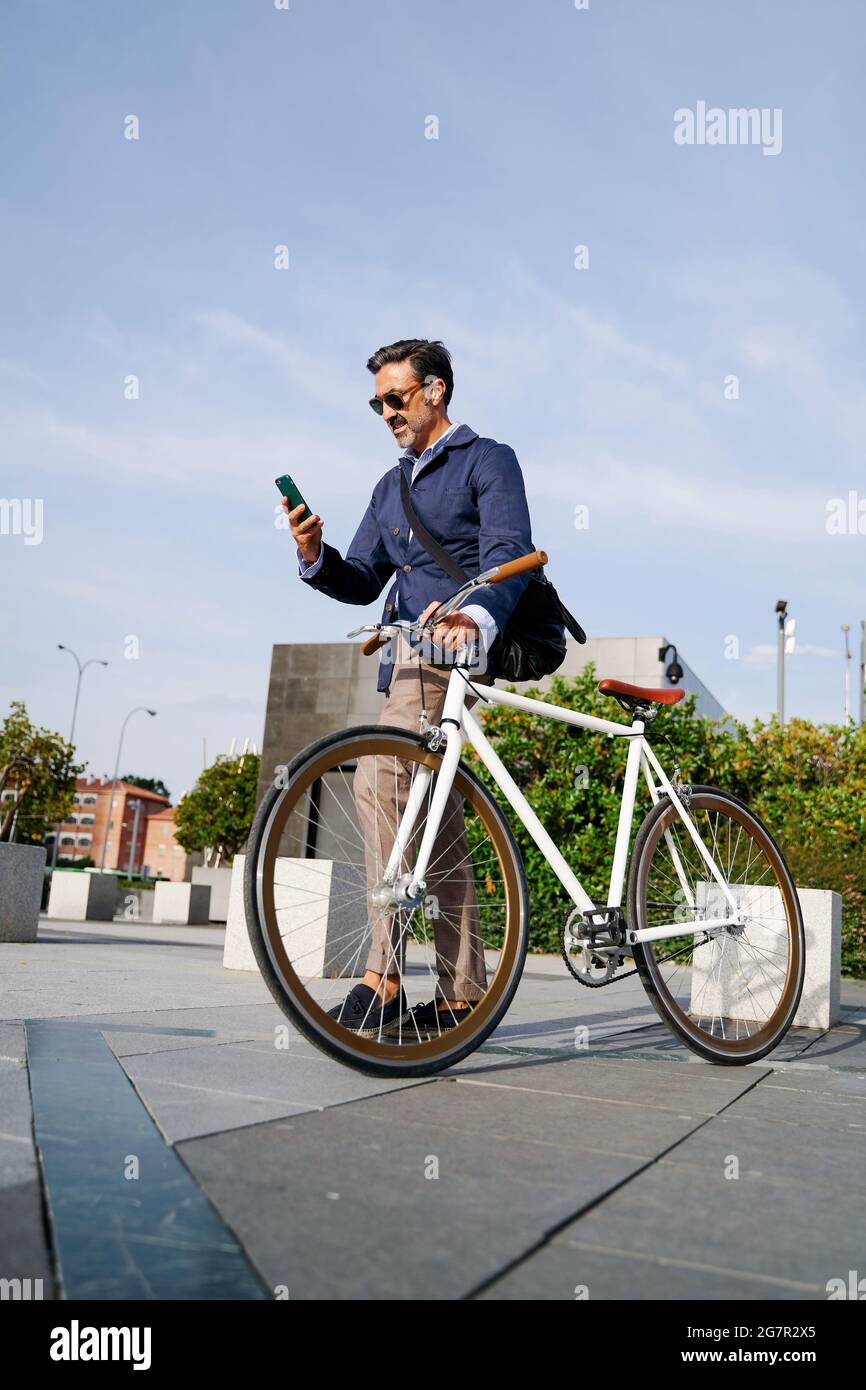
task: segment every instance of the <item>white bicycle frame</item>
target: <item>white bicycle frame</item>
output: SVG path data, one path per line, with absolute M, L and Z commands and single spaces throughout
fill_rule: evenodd
M 598 910 L 491 745 L 474 713 L 464 705 L 468 679 L 456 666 L 451 673 L 439 725 L 445 746 L 413 872 L 398 881 L 398 872 L 432 776 L 430 768 L 417 769 L 384 876 L 384 884 L 392 886 L 395 902 L 418 902 L 424 898 L 426 872 L 465 741 L 471 744 L 577 907 L 584 913 Z M 626 940 L 631 944 L 668 937 L 710 933 L 745 924 L 746 918 L 713 858 L 702 841 L 687 808 L 666 775 L 645 735 L 645 722 L 636 716 L 630 725 L 610 721 L 499 688 L 487 685 L 470 687 L 489 704 L 505 706 L 586 729 L 630 740 L 612 864 L 607 908 L 621 908 L 639 771 L 643 772 L 654 805 L 666 793 L 731 910 L 729 916 L 702 918 L 669 829 L 664 832 L 683 894 L 684 904 L 694 915 L 688 922 L 672 922 L 645 929 L 628 929 Z

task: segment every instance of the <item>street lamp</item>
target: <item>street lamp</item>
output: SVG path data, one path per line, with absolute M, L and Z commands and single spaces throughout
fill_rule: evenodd
M 108 807 L 100 868 L 100 872 L 104 872 L 111 818 L 115 787 L 118 779 L 120 761 L 125 730 L 130 718 L 137 712 L 144 712 L 153 718 L 157 712 L 146 707 L 134 707 L 127 715 L 122 725 L 118 745 L 117 754 Z
M 845 723 L 847 726 L 851 721 L 850 694 L 850 675 L 851 653 L 849 640 L 850 624 L 842 624 L 841 629 L 843 636 L 844 675 L 843 688 L 844 715 Z
M 89 659 L 82 664 L 78 656 L 74 651 L 63 644 L 57 644 L 59 650 L 65 651 L 73 657 L 78 671 L 69 739 L 69 744 L 73 745 L 81 684 L 84 671 L 89 665 L 94 664 L 107 667 L 109 662 L 97 659 Z M 56 866 L 61 830 L 61 822 L 55 826 L 55 837 L 52 852 L 52 868 Z

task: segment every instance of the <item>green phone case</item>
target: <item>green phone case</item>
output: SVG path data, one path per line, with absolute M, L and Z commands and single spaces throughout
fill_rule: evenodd
M 306 521 L 312 514 L 305 500 L 290 475 L 283 475 L 275 479 L 275 483 L 282 495 L 287 498 L 291 510 L 302 504 L 305 508 L 305 512 L 296 520 L 300 522 Z

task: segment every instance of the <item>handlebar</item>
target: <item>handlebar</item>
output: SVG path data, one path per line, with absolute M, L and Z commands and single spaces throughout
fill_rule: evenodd
M 496 567 L 495 571 L 487 571 L 492 577 L 486 582 L 495 583 L 524 572 L 545 566 L 548 562 L 548 554 L 541 550 L 536 550 L 525 555 Z
M 465 583 L 451 598 L 442 604 L 424 626 L 429 631 L 444 616 L 456 610 L 466 594 L 483 585 L 497 583 L 520 574 L 543 567 L 548 563 L 548 556 L 545 551 L 537 549 L 522 556 L 493 567 Z M 363 655 L 371 655 L 390 640 L 389 634 L 398 628 L 422 632 L 418 623 L 410 624 L 401 623 L 386 625 L 375 625 L 371 635 L 360 645 Z M 370 629 L 363 627 L 347 635 L 351 637 Z

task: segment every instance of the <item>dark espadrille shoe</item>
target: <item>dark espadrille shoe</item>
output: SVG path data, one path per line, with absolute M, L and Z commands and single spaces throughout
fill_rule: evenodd
M 360 1037 L 374 1038 L 384 1034 L 386 1030 L 396 1029 L 409 1018 L 406 996 L 401 987 L 393 999 L 382 1006 L 380 997 L 371 987 L 358 983 L 351 990 L 341 1005 L 329 1011 L 329 1016 Z

